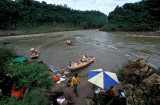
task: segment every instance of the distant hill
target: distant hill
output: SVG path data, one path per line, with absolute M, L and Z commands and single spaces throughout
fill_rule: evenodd
M 115 11 L 110 12 L 108 16 L 108 23 L 100 30 L 109 31 L 152 31 L 159 30 L 160 28 L 160 0 L 142 0 L 142 1 L 134 3 L 127 3 L 125 4 L 121 7 L 117 6 L 114 10 Z
M 86 11 L 74 10 L 68 7 L 66 6 L 68 5 L 62 5 L 48 4 L 45 2 L 40 2 L 33 0 L 0 0 L 0 29 L 15 29 L 19 27 L 26 27 L 33 26 L 48 25 L 64 27 L 81 27 L 85 29 L 90 28 L 97 28 L 101 27 L 105 25 L 107 21 L 107 16 L 104 14 L 98 11 Z

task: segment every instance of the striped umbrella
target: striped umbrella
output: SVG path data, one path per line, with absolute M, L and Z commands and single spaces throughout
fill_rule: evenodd
M 115 85 L 119 84 L 119 82 L 115 73 L 102 69 L 95 69 L 97 70 L 93 70 L 89 71 L 88 81 L 104 89 L 108 88 Z

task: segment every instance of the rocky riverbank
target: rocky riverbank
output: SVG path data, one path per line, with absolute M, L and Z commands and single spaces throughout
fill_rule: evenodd
M 115 88 L 117 94 L 119 89 L 123 89 L 125 94 L 127 98 L 126 103 L 127 101 L 127 105 L 133 105 L 134 102 L 138 105 L 148 105 L 152 104 L 157 105 L 160 103 L 160 77 L 159 72 L 158 72 L 152 67 L 151 67 L 145 59 L 140 59 L 136 61 L 126 65 L 122 74 L 120 78 L 120 84 L 115 86 Z M 78 86 L 78 92 L 79 96 L 77 98 L 73 90 L 72 86 L 71 88 L 70 86 L 73 75 L 71 74 L 66 74 L 65 76 L 65 80 L 60 83 L 55 85 L 55 86 L 48 87 L 47 89 L 42 89 L 40 90 L 45 91 L 45 95 L 50 98 L 48 104 L 51 105 L 55 105 L 57 104 L 56 99 L 60 96 L 65 96 L 65 97 L 67 101 L 62 105 L 90 105 L 90 104 L 94 105 L 98 104 L 94 99 L 94 95 L 93 84 L 89 82 L 88 81 L 88 76 L 80 77 L 79 78 L 81 82 Z M 0 83 L 5 84 L 8 80 L 10 84 L 11 83 L 9 87 L 11 87 L 12 82 L 11 81 L 12 76 L 9 74 L 3 71 L 3 73 L 1 70 L 1 78 L 2 76 L 4 77 Z M 5 93 L 5 87 L 0 89 L 0 97 L 2 97 L 2 92 L 5 96 L 4 91 Z M 50 72 L 52 75 L 56 75 L 56 73 Z M 104 104 L 99 104 L 102 105 Z
M 136 103 L 138 105 L 151 104 L 158 105 L 159 102 L 160 104 L 160 76 L 158 71 L 157 71 L 152 67 L 151 67 L 145 59 L 140 59 L 136 61 L 128 64 L 127 64 L 121 76 L 121 80 L 120 84 L 115 86 L 116 92 L 117 94 L 119 89 L 123 89 L 125 94 L 126 94 L 127 100 L 126 99 L 127 105 L 133 105 L 133 103 Z M 82 80 L 81 84 L 79 84 L 78 88 L 80 96 L 81 97 L 75 97 L 77 96 L 73 93 L 73 89 L 70 86 L 70 82 L 72 77 L 71 75 L 65 79 L 69 82 L 65 82 L 54 87 L 50 89 L 54 92 L 56 88 L 61 91 L 68 101 L 69 100 L 73 105 L 73 103 L 76 105 L 85 105 L 92 103 L 93 105 L 96 104 L 92 99 L 94 98 L 94 90 L 92 89 L 93 85 L 87 81 L 87 76 L 85 77 L 80 77 L 81 82 Z
M 122 86 L 123 86 L 125 94 L 126 94 L 127 98 L 127 105 L 133 105 L 133 103 L 136 103 L 138 105 L 152 105 L 150 104 L 158 105 L 159 102 L 160 104 L 160 76 L 158 72 L 152 67 L 151 67 L 145 59 L 141 59 L 126 65 L 125 69 L 124 67 L 124 72 L 123 72 L 121 77 L 123 82 Z

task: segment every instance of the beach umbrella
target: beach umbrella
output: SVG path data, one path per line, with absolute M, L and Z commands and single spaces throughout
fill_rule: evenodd
M 100 87 L 104 89 L 108 88 L 115 85 L 119 84 L 119 82 L 115 73 L 102 69 L 95 69 L 97 70 L 93 70 L 89 71 L 88 80 L 90 82 L 98 86 L 99 87 Z

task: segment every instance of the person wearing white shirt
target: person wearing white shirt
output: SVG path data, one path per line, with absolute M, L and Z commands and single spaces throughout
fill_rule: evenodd
M 119 96 L 119 100 L 121 104 L 122 105 L 126 105 L 126 98 L 125 93 L 121 90 L 120 89 L 118 90 Z

